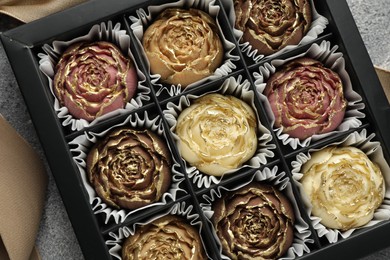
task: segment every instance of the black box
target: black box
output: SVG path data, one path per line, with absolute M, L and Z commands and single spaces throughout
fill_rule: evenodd
M 102 220 L 94 214 L 81 181 L 68 143 L 83 131 L 72 131 L 63 127 L 53 108 L 53 98 L 48 87 L 47 79 L 39 69 L 39 59 L 37 54 L 41 52 L 44 44 L 50 44 L 55 40 L 68 40 L 85 34 L 93 25 L 110 20 L 119 21 L 130 31 L 128 15 L 134 15 L 136 10 L 151 5 L 156 5 L 166 2 L 157 0 L 143 1 L 138 0 L 134 1 L 120 0 L 112 2 L 101 0 L 93 0 L 84 4 L 16 28 L 0 35 L 40 140 L 82 250 L 86 259 L 111 259 L 105 240 L 108 233 L 116 230 L 121 226 L 139 221 L 143 218 L 142 212 L 133 216 L 121 224 L 102 224 Z M 375 140 L 380 142 L 386 161 L 390 163 L 390 137 L 386 131 L 390 129 L 389 112 L 389 105 L 353 19 L 345 1 L 333 0 L 314 0 L 318 12 L 330 20 L 326 29 L 314 42 L 326 40 L 339 47 L 338 51 L 344 54 L 346 69 L 350 77 L 354 90 L 362 96 L 366 115 L 361 126 L 348 132 L 365 129 L 376 135 Z M 313 244 L 310 244 L 310 253 L 305 253 L 298 259 L 329 259 L 333 258 L 354 259 L 373 252 L 390 245 L 386 236 L 390 231 L 390 221 L 384 221 L 373 226 L 359 230 L 346 239 L 341 239 L 333 244 L 325 242 L 317 236 L 313 229 Z M 192 188 L 191 182 L 187 178 L 188 194 L 183 194 L 177 201 L 190 201 L 195 204 L 195 211 L 200 211 L 199 198 L 209 190 Z M 290 153 L 290 157 L 284 158 L 286 151 L 277 147 L 274 160 L 268 163 L 272 165 L 278 164 L 285 172 L 290 172 L 289 165 L 291 156 L 301 151 L 307 151 L 311 146 Z M 162 113 L 163 107 L 170 101 L 174 101 L 176 97 L 166 98 L 156 98 L 153 90 L 151 101 L 138 111 L 142 112 L 147 109 L 156 109 L 156 113 Z M 220 259 L 208 225 L 204 225 L 203 240 L 211 246 L 207 248 L 211 257 Z M 243 73 L 250 79 L 253 71 L 258 65 L 249 63 L 241 56 L 240 67 L 231 73 L 235 75 Z M 144 62 L 137 55 L 137 46 L 132 46 L 133 53 L 142 70 L 145 70 Z M 119 116 L 101 124 L 105 125 L 116 122 L 123 117 Z M 205 85 L 219 84 L 222 80 L 216 80 Z M 292 52 L 306 49 L 307 44 Z M 317 147 L 330 141 L 326 139 L 324 143 L 316 143 Z M 226 183 L 233 182 L 234 178 L 227 178 Z M 152 86 L 149 78 L 145 84 Z M 201 213 L 200 219 L 205 221 L 205 217 Z M 225 23 L 226 30 L 229 31 L 229 25 Z M 216 1 L 216 5 L 221 5 L 220 1 Z M 232 33 L 228 32 L 228 37 L 232 37 Z M 154 214 L 153 209 L 147 214 Z M 284 56 L 292 55 L 287 52 Z M 227 16 L 223 10 L 222 15 Z M 241 55 L 236 49 L 237 55 Z

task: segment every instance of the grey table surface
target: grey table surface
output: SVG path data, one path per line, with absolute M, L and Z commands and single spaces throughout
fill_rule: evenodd
M 44 210 L 36 242 L 43 260 L 55 260 L 84 259 L 57 188 L 52 176 L 49 168 L 47 167 L 49 179 Z M 373 64 L 390 70 L 390 0 L 377 0 L 373 1 L 359 0 L 347 0 L 347 1 L 367 49 Z M 27 109 L 8 61 L 2 45 L 0 43 L 0 112 L 10 123 L 34 148 L 40 155 L 46 164 L 45 158 Z M 361 260 L 375 260 L 390 259 L 390 241 L 389 248 L 384 249 L 367 256 L 362 257 Z M 0 16 L 0 32 L 22 24 L 14 20 L 4 16 Z

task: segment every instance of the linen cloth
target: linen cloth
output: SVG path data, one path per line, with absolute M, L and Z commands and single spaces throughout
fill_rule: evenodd
M 87 0 L 0 0 L 0 13 L 6 14 L 19 20 L 26 23 L 30 22 L 48 15 L 74 6 L 81 3 L 85 2 Z
M 32 148 L 14 129 L 0 114 L 0 259 L 23 260 L 29 259 L 34 260 L 40 259 L 37 251 L 34 246 L 44 205 L 47 182 L 47 175 L 43 163 L 36 152 Z

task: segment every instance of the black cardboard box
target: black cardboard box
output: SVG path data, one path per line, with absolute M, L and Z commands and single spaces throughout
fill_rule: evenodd
M 129 15 L 134 15 L 137 9 L 151 5 L 161 4 L 165 1 L 154 0 L 148 1 L 115 1 L 93 0 L 79 6 L 19 27 L 1 34 L 1 38 L 35 126 L 80 245 L 86 259 L 113 259 L 105 242 L 108 233 L 116 230 L 122 226 L 142 220 L 144 216 L 142 212 L 119 224 L 112 223 L 104 224 L 101 218 L 94 214 L 84 187 L 81 182 L 78 170 L 73 160 L 69 142 L 84 131 L 72 131 L 63 127 L 53 108 L 53 98 L 48 87 L 47 79 L 39 69 L 39 59 L 37 54 L 41 52 L 43 44 L 50 44 L 55 40 L 68 40 L 85 34 L 93 25 L 110 20 L 120 21 L 131 36 Z M 375 133 L 375 140 L 380 142 L 386 160 L 390 163 L 390 136 L 386 133 L 390 126 L 388 118 L 390 108 L 361 38 L 345 1 L 329 0 L 315 0 L 316 10 L 330 21 L 327 27 L 314 42 L 319 43 L 324 39 L 339 47 L 338 51 L 343 53 L 345 60 L 345 67 L 350 77 L 354 90 L 362 96 L 366 115 L 361 126 L 334 138 L 338 139 L 355 130 L 367 129 L 371 133 Z M 331 244 L 318 237 L 313 229 L 312 235 L 313 243 L 309 245 L 310 251 L 298 259 L 328 259 L 333 258 L 354 259 L 388 246 L 387 235 L 390 231 L 390 221 L 384 221 L 373 226 L 356 231 L 350 237 Z M 167 208 L 177 202 L 188 201 L 193 204 L 202 221 L 206 221 L 198 204 L 203 194 L 207 193 L 209 189 L 194 189 L 187 177 L 184 185 L 189 188 L 188 192 L 162 208 Z M 276 145 L 275 158 L 269 160 L 267 166 L 277 165 L 291 175 L 289 158 L 301 151 L 307 151 L 308 147 L 291 152 Z M 176 100 L 176 97 L 156 99 L 152 86 L 151 101 L 137 111 L 131 111 L 141 113 L 145 110 L 153 110 L 160 115 L 167 102 Z M 242 74 L 248 78 L 252 78 L 252 70 L 259 65 L 247 63 L 244 56 L 236 48 L 236 52 L 242 59 L 237 62 L 238 68 L 230 74 L 234 76 Z M 202 233 L 210 258 L 220 259 L 215 242 L 212 237 L 209 225 L 205 225 Z M 132 51 L 142 70 L 146 72 L 144 61 L 138 55 L 139 48 L 132 43 Z M 101 127 L 117 122 L 124 117 L 119 116 L 102 123 Z M 308 44 L 283 55 L 288 56 L 306 49 Z M 228 185 L 240 178 L 228 178 L 221 183 Z M 207 82 L 205 86 L 219 84 L 227 77 L 211 82 Z M 319 147 L 331 141 L 317 142 L 309 147 Z M 150 215 L 162 209 L 156 208 L 146 212 Z M 228 31 L 229 25 L 223 22 L 222 26 Z M 232 34 L 228 32 L 228 36 L 236 43 Z M 151 86 L 151 81 L 147 78 L 146 85 Z M 201 91 L 199 87 L 192 92 Z M 221 5 L 220 1 L 216 1 L 216 5 Z M 247 170 L 249 176 L 253 170 Z M 224 17 L 227 13 L 221 12 Z M 169 140 L 172 146 L 173 141 Z

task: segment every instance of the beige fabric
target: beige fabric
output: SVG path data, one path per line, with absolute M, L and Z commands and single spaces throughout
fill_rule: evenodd
M 380 81 L 383 88 L 385 92 L 387 98 L 390 104 L 390 71 L 379 67 L 375 66 L 375 69 Z
M 87 0 L 0 0 L 0 12 L 13 17 L 23 22 L 27 23 L 40 18 L 76 5 L 86 1 Z
M 34 246 L 44 204 L 47 181 L 47 175 L 43 164 L 36 152 L 27 143 L 0 115 L 0 220 L 0 259 L 3 260 L 38 260 L 39 256 Z

